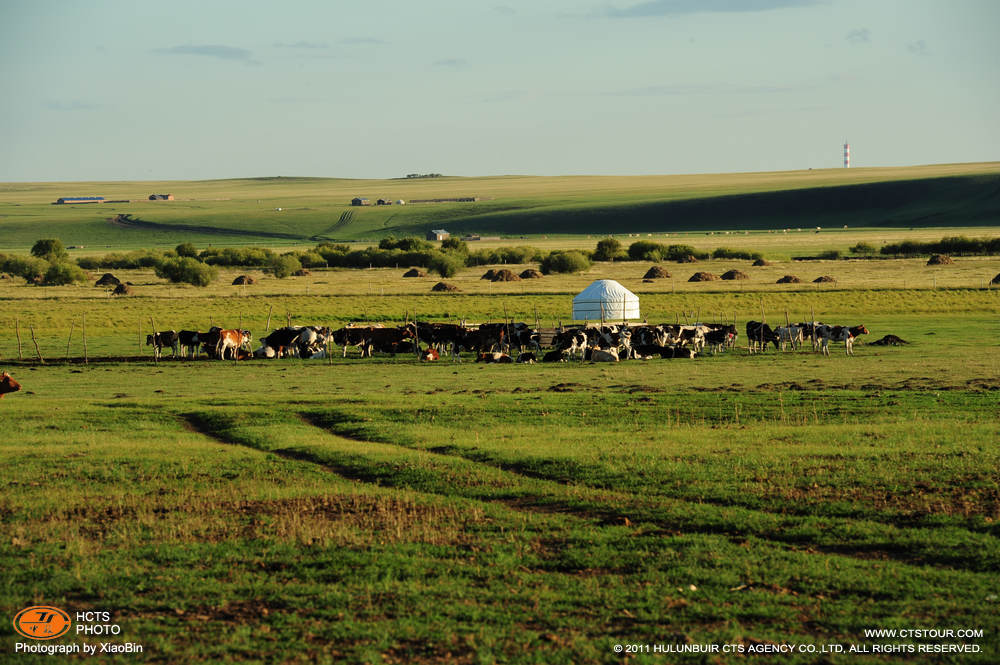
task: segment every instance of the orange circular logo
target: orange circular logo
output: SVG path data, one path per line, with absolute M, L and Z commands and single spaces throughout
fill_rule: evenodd
M 33 606 L 22 610 L 14 617 L 13 624 L 16 631 L 21 635 L 30 639 L 43 640 L 53 639 L 64 635 L 69 629 L 71 625 L 71 620 L 68 614 L 57 608 L 49 606 Z

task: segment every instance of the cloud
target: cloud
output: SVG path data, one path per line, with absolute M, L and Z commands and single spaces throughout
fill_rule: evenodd
M 649 0 L 622 9 L 608 8 L 604 15 L 616 18 L 630 18 L 705 13 L 752 12 L 797 7 L 811 6 L 819 4 L 821 0 Z
M 870 32 L 866 27 L 852 30 L 846 35 L 846 39 L 849 43 L 857 45 L 870 43 Z
M 59 100 L 51 100 L 44 103 L 45 108 L 52 111 L 67 112 L 98 110 L 101 106 L 97 104 L 75 100 L 57 101 Z
M 712 94 L 767 94 L 799 92 L 805 89 L 804 85 L 775 86 L 771 85 L 742 85 L 720 84 L 689 85 L 679 84 L 664 84 L 610 92 L 604 94 L 612 96 L 686 96 Z
M 436 61 L 431 64 L 435 67 L 456 69 L 465 67 L 467 63 L 466 59 L 454 58 L 447 58 Z
M 188 55 L 243 62 L 247 64 L 260 64 L 253 57 L 249 50 L 230 46 L 210 44 L 206 45 L 188 45 L 157 49 L 153 52 L 164 55 Z
M 276 48 L 301 49 L 306 49 L 313 50 L 330 48 L 328 44 L 323 42 L 315 42 L 299 41 L 294 43 L 276 43 L 272 46 Z
M 908 43 L 907 46 L 907 50 L 912 54 L 920 56 L 926 56 L 930 54 L 928 47 L 925 41 L 921 39 L 917 41 Z
M 347 38 L 340 40 L 339 44 L 348 45 L 384 45 L 388 42 L 377 38 L 363 37 L 356 37 L 354 38 Z
M 516 14 L 516 10 L 510 6 L 504 5 L 497 5 L 492 8 L 495 13 L 507 16 L 511 16 Z

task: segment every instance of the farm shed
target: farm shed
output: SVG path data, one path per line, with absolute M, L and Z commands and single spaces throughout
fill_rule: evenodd
M 352 206 L 367 206 L 371 205 L 370 200 L 366 198 L 360 197 L 354 197 L 351 202 Z
M 174 194 L 153 194 L 149 195 L 148 200 L 152 201 L 165 200 L 171 201 L 174 200 Z
M 103 203 L 106 199 L 102 196 L 77 196 L 75 197 L 62 197 L 58 198 L 55 204 L 67 204 L 90 203 Z
M 427 233 L 426 239 L 430 241 L 442 241 L 450 237 L 450 233 L 442 229 L 437 230 L 432 230 Z
M 591 284 L 573 299 L 573 320 L 599 320 L 603 319 L 614 320 L 640 318 L 639 298 L 615 280 L 597 280 Z

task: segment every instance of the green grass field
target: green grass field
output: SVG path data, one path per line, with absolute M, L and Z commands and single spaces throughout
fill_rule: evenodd
M 89 249 L 172 246 L 184 241 L 221 245 L 248 244 L 285 245 L 325 239 L 370 241 L 388 235 L 422 235 L 430 229 L 443 227 L 456 234 L 477 233 L 508 236 L 594 235 L 715 230 L 770 230 L 823 227 L 975 227 L 1000 225 L 1000 163 L 987 163 L 898 168 L 845 169 L 770 173 L 621 177 L 607 176 L 447 178 L 419 180 L 353 180 L 306 178 L 269 178 L 188 182 L 0 183 L 0 250 L 25 249 L 40 237 L 60 237 L 65 244 Z M 474 203 L 422 203 L 400 206 L 354 208 L 349 205 L 354 196 L 406 201 L 475 196 L 482 199 Z M 130 202 L 93 205 L 51 205 L 59 197 L 72 195 L 98 195 Z M 177 200 L 149 202 L 149 193 L 173 192 Z M 117 224 L 109 221 L 124 213 L 143 224 Z
M 28 605 L 50 604 L 68 611 L 108 611 L 123 632 L 109 641 L 142 643 L 143 653 L 95 657 L 101 663 L 728 663 L 757 658 L 748 651 L 787 644 L 803 645 L 789 655 L 760 655 L 775 663 L 995 663 L 1000 657 L 1000 546 L 999 289 L 985 286 L 1000 270 L 998 257 L 957 257 L 955 265 L 927 267 L 924 259 L 793 262 L 789 257 L 866 242 L 941 238 L 957 229 L 854 229 L 735 235 L 707 226 L 684 239 L 700 249 L 728 246 L 764 251 L 775 265 L 752 269 L 745 260 L 665 265 L 674 277 L 643 283 L 646 263 L 597 263 L 587 273 L 495 284 L 479 279 L 486 268 L 466 268 L 453 279 L 459 294 L 431 294 L 436 278 L 404 279 L 400 269 L 326 270 L 283 280 L 255 271 L 256 286 L 230 286 L 239 270 L 223 270 L 210 288 L 172 285 L 145 270 L 115 272 L 135 284 L 136 295 L 116 300 L 95 286 L 37 287 L 0 279 L 0 362 L 24 387 L 0 401 L 0 558 L 0 614 L 10 619 Z M 692 360 L 504 365 L 417 362 L 410 356 L 240 362 L 153 360 L 142 342 L 150 327 L 206 329 L 212 323 L 250 328 L 256 339 L 284 323 L 338 325 L 351 321 L 539 319 L 543 327 L 568 321 L 572 296 L 600 277 L 617 279 L 640 296 L 642 312 L 651 322 L 732 319 L 809 320 L 868 326 L 851 359 L 835 344 L 829 358 L 806 351 L 749 356 L 744 348 Z M 198 183 L 196 197 L 250 201 L 300 197 L 310 188 L 326 202 L 357 194 L 411 198 L 460 192 L 535 201 L 555 195 L 583 206 L 600 183 L 583 179 L 510 178 L 377 183 L 311 180 Z M 2 193 L 0 245 L 22 252 L 48 231 L 68 244 L 131 246 L 91 209 L 64 210 L 44 202 L 66 193 L 56 184 Z M 855 171 L 677 178 L 675 197 L 783 188 L 859 184 L 891 174 Z M 745 654 L 615 653 L 614 646 L 707 644 L 741 647 Z M 671 179 L 598 179 L 610 197 L 635 202 Z M 867 629 L 970 629 L 983 632 L 966 638 L 867 638 Z M 122 197 L 176 189 L 162 183 L 119 183 L 68 192 Z M 62 662 L 59 657 L 17 654 L 11 630 L 0 636 L 0 662 Z M 537 234 L 529 244 L 592 248 L 598 237 Z M 688 283 L 694 270 L 722 273 L 732 267 L 751 275 L 743 282 Z M 911 644 L 915 653 L 860 655 L 823 648 Z M 926 176 L 984 177 L 984 166 L 927 168 Z M 66 217 L 25 231 L 29 208 Z M 973 654 L 917 651 L 944 644 L 972 644 Z M 969 215 L 960 223 L 970 235 L 998 233 Z M 899 348 L 869 344 L 889 332 L 911 342 Z M 67 636 L 56 642 L 97 644 L 109 638 Z M 90 364 L 80 363 L 85 316 Z M 163 245 L 191 238 L 164 230 Z M 891 177 L 911 181 L 919 170 L 901 169 Z M 244 230 L 261 229 L 261 217 L 247 217 Z M 788 272 L 806 283 L 775 285 Z M 811 284 L 818 275 L 835 276 L 835 284 Z M 147 246 L 155 231 L 134 230 Z M 37 362 L 31 332 L 46 363 Z

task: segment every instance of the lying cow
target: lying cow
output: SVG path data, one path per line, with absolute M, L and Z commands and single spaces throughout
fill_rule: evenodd
M 21 385 L 16 381 L 5 371 L 0 374 L 0 399 L 2 399 L 5 394 L 19 391 L 21 389 Z

